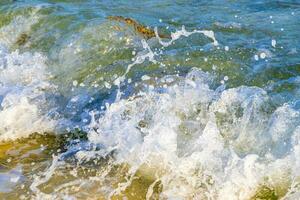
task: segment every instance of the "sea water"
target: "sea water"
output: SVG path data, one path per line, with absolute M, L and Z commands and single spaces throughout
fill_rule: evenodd
M 0 3 L 0 199 L 168 199 L 173 200 L 186 199 L 223 200 L 280 199 L 289 200 L 300 199 L 300 52 L 300 3 L 296 1 L 155 1 L 36 0 L 20 1 L 5 0 Z M 129 17 L 154 30 L 156 36 L 147 40 L 130 25 L 106 18 L 109 16 L 120 16 Z M 160 38 L 158 33 L 168 34 L 170 38 Z

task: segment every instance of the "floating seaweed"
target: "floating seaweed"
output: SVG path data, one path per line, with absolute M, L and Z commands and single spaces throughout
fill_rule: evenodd
M 26 44 L 30 38 L 30 36 L 28 34 L 24 33 L 22 33 L 18 38 L 15 43 L 16 45 L 21 46 L 22 46 Z
M 133 26 L 134 30 L 141 35 L 146 39 L 150 39 L 151 38 L 156 37 L 155 31 L 150 28 L 145 26 L 141 24 L 135 20 L 131 18 L 126 18 L 122 16 L 110 16 L 106 18 L 108 19 L 117 21 L 122 22 L 128 25 Z M 158 36 L 161 38 L 170 38 L 170 36 L 169 35 L 161 34 L 159 32 Z

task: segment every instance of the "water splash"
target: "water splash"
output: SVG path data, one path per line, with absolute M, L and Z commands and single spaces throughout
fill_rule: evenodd
M 144 63 L 146 59 L 150 59 L 148 60 L 153 63 L 158 63 L 155 59 L 155 55 L 157 55 L 157 53 L 153 52 L 146 41 L 146 40 L 142 39 L 141 42 L 143 47 L 146 51 L 146 53 L 138 54 L 134 60 L 134 62 L 128 65 L 126 71 L 124 75 L 116 79 L 114 83 L 119 87 L 116 98 L 116 101 L 119 101 L 121 97 L 120 87 L 120 83 L 124 81 L 126 77 L 126 76 L 133 66 L 137 65 L 138 64 Z M 173 33 L 171 33 L 171 40 L 167 42 L 162 41 L 162 40 L 159 36 L 158 32 L 157 27 L 155 27 L 155 31 L 156 37 L 161 45 L 165 47 L 171 46 L 173 42 L 179 39 L 183 36 L 188 37 L 193 34 L 198 33 L 204 34 L 204 35 L 213 40 L 213 43 L 216 47 L 218 44 L 218 42 L 215 37 L 213 31 L 205 30 L 195 30 L 190 32 L 186 31 L 185 26 L 182 26 L 182 29 L 177 31 Z
M 94 117 L 86 129 L 88 133 L 88 142 L 94 148 L 84 148 L 83 144 L 76 147 L 76 151 L 72 153 L 78 162 L 83 164 L 111 154 L 113 161 L 103 167 L 111 171 L 113 166 L 122 165 L 128 165 L 126 179 L 118 183 L 117 187 L 107 190 L 103 189 L 106 199 L 121 195 L 133 185 L 137 175 L 150 182 L 146 196 L 149 200 L 154 193 L 154 188 L 162 184 L 162 190 L 159 194 L 160 198 L 171 199 L 176 198 L 185 199 L 189 198 L 210 199 L 248 199 L 255 196 L 262 187 L 270 188 L 270 192 L 275 190 L 277 196 L 284 197 L 296 182 L 292 183 L 293 177 L 300 177 L 298 160 L 299 148 L 300 110 L 292 104 L 288 104 L 275 108 L 268 106 L 271 99 L 263 89 L 245 86 L 229 89 L 225 89 L 223 85 L 215 88 L 213 76 L 200 70 L 194 69 L 184 78 L 168 76 L 158 80 L 155 89 L 148 89 L 140 92 L 128 99 L 122 99 L 108 106 L 106 112 L 98 119 Z M 100 178 L 93 176 L 92 180 L 101 183 L 110 179 L 109 172 Z M 95 184 L 89 179 L 84 179 L 85 185 L 79 187 L 87 187 L 86 183 Z M 51 195 L 59 197 L 61 193 L 57 192 Z M 41 182 L 35 182 L 35 189 Z M 168 87 L 162 87 L 168 81 Z
M 185 26 L 182 26 L 182 29 L 177 31 L 173 33 L 172 31 L 171 36 L 171 40 L 166 42 L 162 40 L 159 36 L 158 31 L 156 26 L 155 30 L 156 38 L 157 38 L 159 42 L 162 46 L 166 47 L 170 46 L 173 42 L 177 40 L 183 36 L 186 37 L 188 37 L 193 34 L 198 33 L 202 34 L 209 38 L 213 40 L 213 45 L 217 46 L 218 45 L 218 41 L 216 39 L 213 31 L 209 30 L 194 30 L 190 32 L 185 29 Z
M 54 130 L 56 125 L 55 121 L 47 117 L 47 112 L 43 113 L 41 110 L 47 103 L 45 91 L 52 91 L 56 88 L 47 81 L 49 75 L 46 71 L 45 57 L 38 53 L 32 54 L 27 52 L 22 54 L 17 50 L 11 53 L 3 46 L 0 46 L 1 55 L 0 56 L 0 101 L 1 105 L 0 116 L 1 120 L 0 125 L 0 140 L 14 139 L 27 136 L 35 132 L 50 132 Z

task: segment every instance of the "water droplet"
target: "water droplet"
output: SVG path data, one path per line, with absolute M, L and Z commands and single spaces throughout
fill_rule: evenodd
M 260 55 L 261 60 L 262 59 L 265 59 L 266 57 L 266 55 L 263 51 Z
M 76 80 L 73 81 L 73 85 L 75 88 L 78 84 L 78 81 Z
M 271 44 L 273 45 L 271 46 L 275 48 L 276 44 L 276 40 L 272 39 Z

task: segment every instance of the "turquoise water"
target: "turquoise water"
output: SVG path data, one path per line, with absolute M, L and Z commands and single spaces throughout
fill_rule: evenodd
M 300 87 L 300 2 L 296 1 L 133 1 L 29 0 L 23 1 L 1 0 L 0 6 L 0 198 L 7 199 L 213 199 L 299 199 L 300 137 L 300 109 L 299 105 Z M 121 16 L 135 20 L 139 24 L 156 32 L 150 39 L 146 37 L 130 24 L 108 18 L 110 16 Z M 158 34 L 165 34 L 167 38 L 160 38 Z

